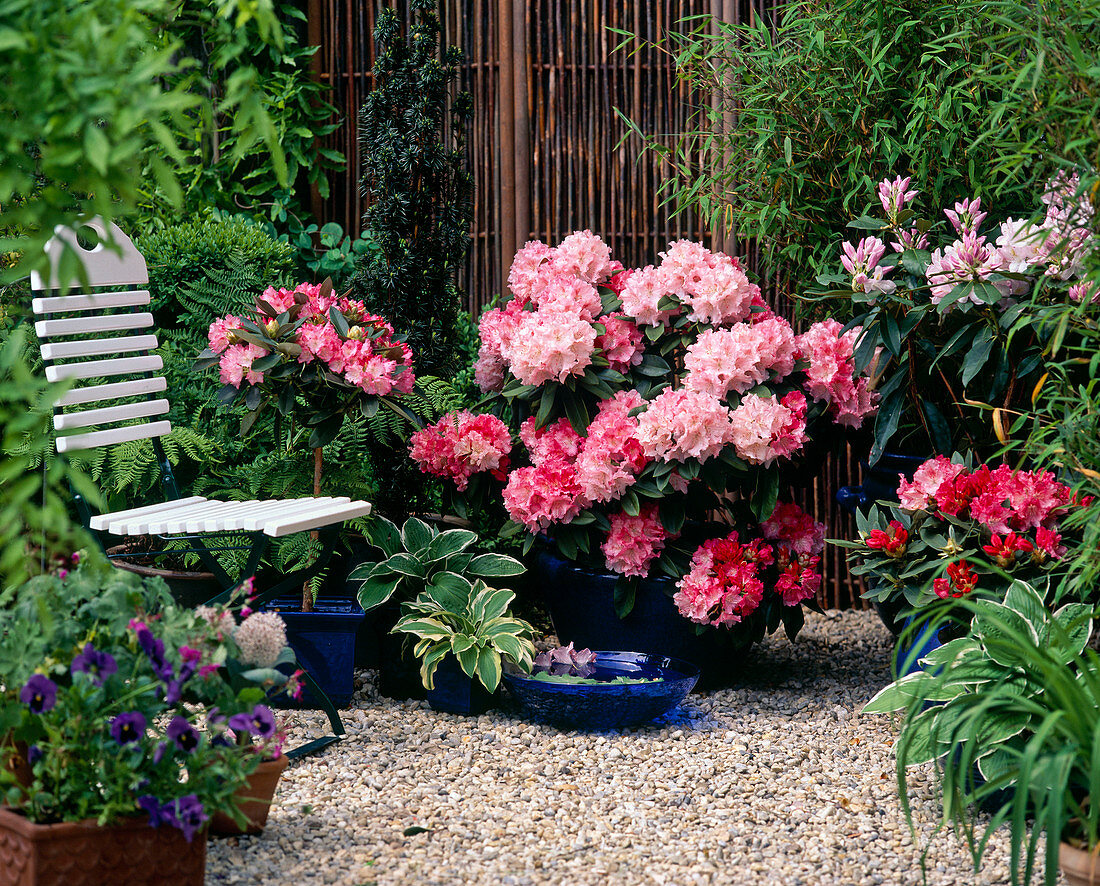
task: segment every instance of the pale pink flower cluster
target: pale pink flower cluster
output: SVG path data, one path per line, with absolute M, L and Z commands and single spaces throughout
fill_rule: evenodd
M 805 389 L 816 400 L 828 403 L 836 423 L 858 429 L 866 416 L 874 412 L 877 406 L 878 394 L 870 390 L 868 377 L 864 376 L 856 377 L 853 356 L 853 350 L 861 330 L 856 327 L 841 334 L 842 325 L 832 318 L 812 325 L 809 330 L 796 338 L 802 357 L 808 362 Z
M 257 299 L 281 315 L 295 310 L 293 318 L 301 322 L 292 341 L 301 349 L 297 361 L 304 364 L 317 360 L 349 384 L 369 394 L 382 396 L 392 393 L 408 393 L 415 383 L 412 349 L 396 339 L 393 327 L 381 317 L 368 313 L 362 302 L 334 296 L 321 296 L 321 287 L 314 284 L 301 284 L 292 290 L 269 288 Z M 221 354 L 220 373 L 222 382 L 239 388 L 242 383 L 262 384 L 264 373 L 252 370 L 252 362 L 273 352 L 256 344 L 237 343 L 237 330 L 241 329 L 241 319 L 230 314 L 213 322 L 207 332 L 212 352 Z M 271 337 L 277 336 L 282 323 L 259 312 L 253 319 Z M 329 311 L 334 307 L 343 315 L 349 326 L 347 337 L 342 337 L 333 326 Z
M 610 368 L 621 373 L 627 373 L 631 367 L 641 363 L 644 350 L 641 332 L 636 323 L 620 314 L 608 314 L 598 320 L 605 327 L 605 332 L 597 337 L 595 345 L 608 361 Z
M 645 403 L 635 390 L 618 391 L 615 397 L 601 402 L 599 413 L 589 426 L 576 462 L 577 476 L 585 498 L 592 502 L 608 502 L 619 499 L 627 489 L 635 483 L 637 476 L 649 461 L 638 438 L 638 419 L 629 415 L 629 411 Z
M 748 317 L 753 301 L 760 293 L 759 287 L 750 283 L 737 260 L 722 253 L 714 253 L 694 241 L 680 240 L 672 243 L 664 255 L 660 268 L 671 294 L 680 299 L 690 310 L 688 316 L 690 320 L 718 325 L 741 321 Z
M 537 427 L 536 417 L 530 417 L 521 424 L 519 432 L 520 439 L 529 452 L 532 463 L 536 465 L 551 461 L 573 462 L 581 450 L 582 438 L 573 428 L 569 421 L 563 418 L 541 429 Z
M 630 272 L 619 293 L 624 311 L 639 324 L 653 326 L 663 325 L 679 311 L 679 307 L 660 309 L 659 305 L 662 299 L 670 296 L 665 274 L 659 269 L 651 265 Z
M 474 415 L 465 409 L 447 414 L 438 422 L 414 433 L 410 440 L 410 454 L 424 472 L 453 480 L 459 490 L 466 490 L 471 475 L 485 471 L 503 480 L 508 466 L 511 447 L 511 436 L 505 423 L 491 414 Z
M 638 516 L 631 516 L 621 511 L 611 515 L 609 533 L 601 548 L 608 569 L 621 575 L 644 577 L 648 574 L 650 565 L 663 549 L 668 536 L 658 516 L 658 507 L 654 505 L 643 508 Z
M 611 259 L 610 249 L 602 239 L 588 230 L 574 232 L 566 237 L 555 249 L 551 261 L 555 271 L 576 277 L 590 284 L 602 283 L 610 277 L 616 270 Z
M 841 263 L 852 277 L 852 290 L 871 293 L 880 292 L 887 295 L 892 294 L 896 289 L 896 283 L 884 279 L 884 275 L 893 269 L 878 266 L 885 254 L 887 246 L 878 238 L 873 236 L 863 237 L 855 247 L 849 242 L 843 242 Z
M 1071 301 L 1078 302 L 1088 299 L 1092 302 L 1100 301 L 1100 288 L 1096 288 L 1094 281 L 1083 281 L 1069 287 L 1068 296 Z M 1096 292 L 1089 297 L 1095 287 Z
M 1061 280 L 1069 280 L 1081 275 L 1085 266 L 1085 259 L 1095 246 L 1091 228 L 1095 210 L 1087 193 L 1079 194 L 1080 179 L 1078 174 L 1066 175 L 1064 171 L 1059 171 L 1047 184 L 1041 201 L 1048 207 L 1042 226 L 1045 236 L 1041 249 L 1042 258 L 1048 263 L 1046 274 Z
M 681 614 L 695 623 L 731 627 L 753 613 L 764 599 L 764 585 L 758 573 L 760 568 L 770 566 L 774 560 L 772 547 L 757 539 L 748 544 L 742 544 L 735 530 L 725 538 L 706 541 L 694 553 L 689 571 L 677 584 L 678 590 L 673 599 Z
M 513 294 L 522 304 L 530 300 L 536 292 L 545 286 L 546 280 L 551 271 L 551 266 L 554 250 L 542 241 L 529 241 L 516 253 L 508 275 L 508 287 Z
M 960 238 L 942 250 L 938 249 L 933 252 L 926 274 L 930 287 L 931 301 L 937 305 L 957 286 L 967 283 L 987 281 L 994 274 L 1007 269 L 1005 256 L 996 247 L 988 243 L 985 237 L 965 229 Z M 993 283 L 1004 295 L 1008 295 L 1011 288 L 1005 281 L 997 281 Z M 959 300 L 982 304 L 983 300 L 972 293 Z
M 718 454 L 729 440 L 732 426 L 729 410 L 721 400 L 711 394 L 683 387 L 678 389 L 665 389 L 651 402 L 647 410 L 639 416 L 638 437 L 647 456 L 664 461 L 684 461 L 692 457 L 702 462 Z
M 780 400 L 773 395 L 765 396 L 746 396 L 730 415 L 731 427 L 727 438 L 734 446 L 739 457 L 752 464 L 768 466 L 778 457 L 788 457 L 802 448 L 806 438 L 806 397 L 798 391 L 791 391 Z
M 713 329 L 702 332 L 688 349 L 684 359 L 687 375 L 684 383 L 688 387 L 723 399 L 730 391 L 742 393 L 772 377 L 775 381 L 783 379 L 793 370 L 797 348 L 793 331 L 789 323 L 781 318 L 773 316 L 757 323 L 738 323 L 728 328 Z
M 970 200 L 963 200 L 954 204 L 953 210 L 945 210 L 945 215 L 951 223 L 957 234 L 963 237 L 967 235 L 976 236 L 983 221 L 987 217 L 988 213 L 981 210 L 981 203 L 980 198 L 974 198 Z
M 509 475 L 503 493 L 505 506 L 511 518 L 534 533 L 547 529 L 553 523 L 570 523 L 586 505 L 574 465 L 560 460 L 550 460 L 538 465 L 513 470 Z
M 585 368 L 591 365 L 597 332 L 591 322 L 578 315 L 556 310 L 539 310 L 519 314 L 514 323 L 500 326 L 500 353 L 504 363 L 521 383 L 536 386 L 551 381 L 565 382 L 568 377 L 583 375 Z
M 589 322 L 593 321 L 601 312 L 601 300 L 598 292 L 592 284 L 578 277 L 559 274 L 548 280 L 545 286 L 532 295 L 531 302 L 536 308 L 537 313 L 562 313 L 573 315 Z

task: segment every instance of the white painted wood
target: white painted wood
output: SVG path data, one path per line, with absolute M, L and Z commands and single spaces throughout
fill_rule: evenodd
M 247 531 L 261 531 L 269 521 L 295 518 L 305 511 L 315 507 L 332 507 L 347 503 L 351 500 L 346 497 L 319 497 L 310 498 L 279 500 L 274 500 L 269 503 L 269 507 L 261 513 L 252 514 L 243 518 L 235 517 L 227 522 L 233 527 Z
M 67 430 L 75 428 L 86 427 L 137 418 L 144 418 L 167 413 L 171 407 L 166 399 L 158 399 L 115 406 L 72 412 L 54 416 L 54 426 L 56 430 Z
M 169 510 L 163 508 L 161 512 L 152 512 L 139 516 L 110 521 L 108 529 L 111 533 L 123 535 L 130 534 L 134 535 L 164 532 L 164 527 L 169 521 L 185 519 L 191 516 L 214 513 L 224 505 L 222 501 L 203 499 L 195 503 Z
M 48 366 L 45 369 L 47 381 L 55 382 L 67 379 L 93 378 L 114 376 L 147 371 L 157 371 L 163 368 L 163 359 L 158 355 L 121 358 Z
M 61 296 L 46 296 L 32 299 L 32 312 L 37 315 L 52 313 L 61 313 L 98 310 L 117 307 L 143 306 L 150 303 L 150 294 L 148 290 L 124 290 Z
M 145 285 L 148 281 L 146 261 L 131 241 L 114 223 L 107 225 L 98 217 L 82 223 L 75 228 L 58 226 L 44 249 L 50 264 L 45 277 L 37 272 L 31 272 L 31 287 L 37 291 L 66 287 L 77 281 L 57 279 L 60 259 L 64 251 L 74 251 L 81 258 L 90 286 Z M 79 243 L 76 229 L 84 225 L 93 228 L 100 236 L 101 242 L 91 250 L 86 250 Z M 111 241 L 112 247 L 105 246 L 104 240 Z
M 208 501 L 202 496 L 191 496 L 185 498 L 104 514 L 93 516 L 89 522 L 90 528 L 99 531 L 107 530 L 110 521 L 122 521 L 142 517 L 149 514 L 166 514 L 178 508 L 187 507 L 199 502 Z
M 96 332 L 105 332 L 147 328 L 153 326 L 153 317 L 151 313 L 142 312 L 138 313 L 127 313 L 89 317 L 81 317 L 36 321 L 35 332 L 39 339 Z
M 171 432 L 171 424 L 167 421 L 162 421 L 74 435 L 56 438 L 56 448 L 58 452 L 64 452 L 113 445 L 120 443 L 166 435 Z
M 150 378 L 144 378 L 127 381 L 93 385 L 70 389 L 56 401 L 56 405 L 61 407 L 121 398 L 125 397 L 166 391 L 167 383 L 162 376 Z
M 188 533 L 205 533 L 226 531 L 224 524 L 226 514 L 223 512 L 219 514 L 202 518 L 192 518 L 187 520 L 182 531 Z M 268 506 L 271 500 L 248 500 L 234 503 L 238 506 L 231 512 L 236 516 L 241 516 L 256 511 L 260 511 Z
M 215 526 L 221 526 L 221 530 L 213 530 L 218 531 L 224 530 L 224 525 L 226 518 L 252 503 L 247 503 L 232 501 L 210 501 L 204 509 L 187 514 L 178 514 L 157 523 L 153 531 L 165 534 L 180 533 L 192 531 L 188 527 L 193 524 L 203 524 L 213 521 Z
M 272 537 L 280 537 L 297 532 L 318 528 L 369 514 L 372 509 L 370 503 L 363 501 L 354 501 L 346 504 L 321 510 L 316 510 L 299 514 L 297 518 L 274 519 L 264 523 L 263 530 L 265 534 Z
M 42 359 L 53 360 L 154 350 L 159 346 L 156 335 L 141 335 L 99 339 L 94 339 L 44 344 L 40 347 Z

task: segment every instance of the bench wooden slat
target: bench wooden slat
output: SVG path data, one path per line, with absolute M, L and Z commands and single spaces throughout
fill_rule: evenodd
M 267 521 L 263 527 L 264 534 L 273 537 L 280 537 L 297 532 L 318 528 L 358 517 L 369 515 L 372 509 L 370 503 L 363 501 L 352 501 L 334 508 L 319 509 L 303 513 L 293 518 L 275 519 Z
M 163 368 L 163 359 L 158 355 L 122 358 L 47 366 L 45 370 L 47 380 L 51 382 L 73 379 L 107 377 L 149 371 L 158 371 Z
M 38 315 L 52 313 L 100 310 L 116 307 L 128 307 L 145 305 L 151 302 L 149 290 L 123 290 L 117 291 L 48 297 L 32 298 L 32 312 Z
M 57 400 L 56 405 L 61 407 L 117 399 L 124 397 L 167 391 L 167 383 L 164 377 L 158 376 L 151 378 L 143 378 L 126 381 L 84 386 L 70 389 Z
M 90 528 L 99 531 L 106 530 L 110 521 L 121 521 L 156 513 L 168 513 L 176 509 L 186 507 L 199 502 L 208 501 L 204 496 L 190 496 L 185 498 L 104 514 L 93 516 L 89 522 Z
M 168 420 L 84 433 L 56 438 L 56 446 L 58 453 L 106 446 L 169 434 L 172 426 Z
M 41 345 L 41 355 L 44 360 L 55 360 L 118 353 L 125 353 L 154 350 L 159 346 L 156 335 L 141 335 L 87 340 L 49 343 Z
M 146 328 L 153 326 L 153 314 L 146 312 L 141 312 L 87 317 L 67 318 L 36 321 L 35 326 L 36 335 L 41 339 L 85 333 L 115 331 Z
M 54 416 L 54 427 L 58 430 L 66 430 L 116 422 L 136 418 L 146 418 L 167 413 L 171 404 L 165 399 L 147 401 L 66 413 Z

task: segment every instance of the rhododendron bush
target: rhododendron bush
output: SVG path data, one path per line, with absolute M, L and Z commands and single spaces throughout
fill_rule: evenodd
M 782 619 L 793 633 L 801 623 L 800 603 L 813 599 L 819 584 L 820 527 L 793 505 L 776 505 L 785 472 L 806 471 L 807 448 L 817 434 L 834 427 L 858 429 L 875 408 L 877 396 L 854 367 L 853 348 L 859 333 L 833 321 L 819 322 L 800 334 L 767 307 L 737 260 L 684 239 L 671 244 L 657 265 L 625 270 L 599 237 L 585 230 L 568 236 L 555 248 L 534 240 L 517 252 L 508 280 L 512 298 L 481 316 L 476 381 L 486 395 L 484 413 L 455 412 L 412 436 L 411 454 L 424 471 L 453 481 L 467 495 L 499 495 L 511 521 L 505 532 L 526 531 L 528 549 L 536 534 L 547 534 L 565 557 L 621 575 L 621 614 L 628 610 L 633 580 L 661 574 L 678 581 L 676 602 L 684 616 L 698 623 L 730 627 L 752 617 L 773 631 Z
M 1055 585 L 1069 565 L 1064 558 L 1068 549 L 1079 544 L 1078 532 L 1066 518 L 1092 500 L 1078 500 L 1070 488 L 1048 472 L 1015 469 L 1008 465 L 969 467 L 962 457 L 937 456 L 924 462 L 909 481 L 900 476 L 899 505 L 873 508 L 865 515 L 856 514 L 860 540 L 838 543 L 850 549 L 854 572 L 871 578 L 865 598 L 878 602 L 903 600 L 911 606 L 923 606 L 937 598 L 958 598 L 978 593 L 1002 597 L 1013 580 L 1022 580 L 1041 590 Z
M 412 352 L 383 317 L 368 313 L 363 303 L 333 293 L 330 280 L 319 285 L 303 283 L 292 290 L 269 288 L 255 300 L 256 312 L 250 317 L 225 316 L 210 325 L 208 336 L 210 346 L 197 357 L 196 368 L 217 367 L 223 387 L 218 397 L 225 405 L 243 400 L 252 419 L 269 400 L 284 415 L 296 415 L 312 430 L 310 445 L 316 448 L 334 439 L 348 411 L 357 410 L 369 418 L 383 403 L 416 423 L 416 418 L 401 408 L 394 397 L 411 392 L 414 385 Z M 243 431 L 252 423 L 246 420 Z
M 984 458 L 994 454 L 1010 433 L 1012 409 L 1021 409 L 1042 374 L 1042 353 L 1057 325 L 1044 322 L 1044 305 L 1095 299 L 1100 295 L 1085 278 L 1089 255 L 1096 249 L 1096 210 L 1078 175 L 1060 172 L 1045 185 L 1034 219 L 994 218 L 980 197 L 963 198 L 936 221 L 916 216 L 920 193 L 909 178 L 886 179 L 879 184 L 877 196 L 884 217 L 863 216 L 848 226 L 866 234 L 841 244 L 841 271 L 818 277 L 822 299 L 842 298 L 857 304 L 855 361 L 858 368 L 874 365 L 881 377 L 882 402 L 876 418 L 872 462 L 887 445 L 923 454 L 969 448 Z M 966 401 L 988 406 L 985 420 L 963 405 Z

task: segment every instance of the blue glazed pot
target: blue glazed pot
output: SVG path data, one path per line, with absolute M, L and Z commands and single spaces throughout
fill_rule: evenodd
M 919 616 L 909 615 L 905 619 L 900 630 L 894 653 L 894 667 L 898 678 L 924 669 L 919 661 L 943 644 L 939 635 L 945 625 L 941 624 L 935 630 L 927 620 L 918 621 L 914 627 L 914 619 Z
M 661 656 L 632 652 L 601 652 L 596 652 L 596 665 L 591 677 L 597 680 L 611 680 L 620 676 L 651 679 L 657 682 L 627 684 L 599 683 L 558 683 L 535 679 L 512 669 L 506 669 L 503 679 L 525 713 L 535 719 L 563 727 L 584 730 L 624 728 L 648 722 L 675 708 L 691 691 L 699 677 L 699 669 L 690 663 Z
M 675 584 L 668 579 L 647 579 L 639 582 L 633 610 L 622 620 L 615 611 L 614 592 L 617 576 L 610 573 L 590 571 L 544 550 L 537 558 L 537 576 L 542 594 L 561 646 L 572 642 L 577 649 L 625 649 L 683 660 L 700 668 L 703 685 L 713 685 L 728 678 L 744 658 L 744 650 L 735 649 L 728 634 L 711 628 L 699 635 L 694 624 L 680 614 L 672 600 Z
M 340 599 L 318 599 L 312 612 L 301 612 L 301 601 L 296 595 L 277 598 L 265 605 L 265 609 L 278 611 L 287 627 L 287 641 L 295 653 L 300 667 L 307 671 L 336 707 L 344 707 L 350 704 L 354 690 L 354 669 L 357 634 L 366 616 L 356 600 Z M 317 707 L 317 700 L 304 685 L 300 705 L 306 708 Z
M 898 501 L 897 489 L 900 473 L 910 480 L 916 469 L 928 459 L 923 456 L 913 456 L 889 453 L 884 453 L 874 466 L 861 462 L 863 480 L 861 484 L 841 487 L 836 494 L 836 500 L 841 507 L 850 514 L 860 511 L 865 512 L 877 501 Z
M 476 715 L 484 712 L 492 706 L 494 696 L 477 680 L 466 675 L 453 655 L 448 654 L 439 664 L 434 675 L 434 688 L 426 690 L 426 697 L 431 708 L 436 711 L 463 715 Z

